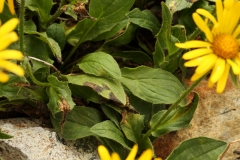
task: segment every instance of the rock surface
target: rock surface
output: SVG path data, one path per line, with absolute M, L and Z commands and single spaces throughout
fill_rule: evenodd
M 15 137 L 11 138 L 13 139 L 3 140 L 0 141 L 0 157 L 4 160 L 97 160 L 99 159 L 96 149 L 97 151 L 98 141 L 92 137 L 87 137 L 89 138 L 82 139 L 75 141 L 65 141 L 61 140 L 53 130 L 48 128 L 44 128 L 40 126 L 40 122 L 38 120 L 34 120 L 22 118 L 17 118 L 15 119 L 6 119 L 0 120 L 0 127 L 2 131 L 11 135 Z
M 230 80 L 228 82 L 225 91 L 221 94 L 215 93 L 215 88 L 209 89 L 207 86 L 207 81 L 202 81 L 194 90 L 200 95 L 200 101 L 193 118 L 191 122 L 191 126 L 178 131 L 167 134 L 161 137 L 154 142 L 155 149 L 158 156 L 165 158 L 171 153 L 171 151 L 183 141 L 192 138 L 202 136 L 222 140 L 229 143 L 235 140 L 239 140 L 240 138 L 240 90 L 234 87 Z M 240 156 L 235 153 L 240 150 L 240 142 L 235 142 L 237 143 L 232 144 L 224 156 L 222 160 L 235 160 Z

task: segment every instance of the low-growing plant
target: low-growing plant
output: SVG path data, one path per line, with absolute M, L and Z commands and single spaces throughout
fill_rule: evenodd
M 199 96 L 195 92 L 192 99 L 187 102 L 187 96 L 200 81 L 212 70 L 209 80 L 210 87 L 217 83 L 217 92 L 220 93 L 224 90 L 229 71 L 232 75 L 233 81 L 237 83 L 237 77 L 240 73 L 239 42 L 239 13 L 235 14 L 240 5 L 240 1 L 230 0 L 225 0 L 224 6 L 221 0 L 217 0 L 217 8 L 214 2 L 204 1 L 168 0 L 160 2 L 156 0 L 57 0 L 18 0 L 13 10 L 13 2 L 9 0 L 8 3 L 3 0 L 4 5 L 0 5 L 3 9 L 0 17 L 2 24 L 0 31 L 0 41 L 4 42 L 4 34 L 13 33 L 14 27 L 8 33 L 4 30 L 10 21 L 20 19 L 17 31 L 19 38 L 9 42 L 9 55 L 19 54 L 20 57 L 13 56 L 7 57 L 4 50 L 7 46 L 0 48 L 0 81 L 5 82 L 0 84 L 0 110 L 4 112 L 15 111 L 22 112 L 32 117 L 50 119 L 53 126 L 60 136 L 68 140 L 74 140 L 90 136 L 94 136 L 110 151 L 118 153 L 121 159 L 125 159 L 134 144 L 138 145 L 138 154 L 148 149 L 154 150 L 152 143 L 153 141 L 169 132 L 179 130 L 189 125 L 198 104 Z M 184 159 L 217 159 L 223 153 L 227 146 L 225 142 L 204 137 L 198 137 L 186 141 L 173 151 L 167 160 Z M 191 74 L 185 67 L 198 67 L 191 79 L 193 82 L 191 86 L 187 87 L 184 82 L 187 72 Z M 15 62 L 10 62 L 15 68 L 4 66 L 6 59 L 19 60 Z M 229 27 L 222 24 L 225 18 L 233 18 Z M 198 48 L 185 53 L 183 57 L 188 63 L 182 60 L 182 53 L 186 51 L 184 49 Z M 0 132 L 1 138 L 12 138 L 6 134 Z M 233 47 L 220 48 L 225 43 Z M 217 20 L 213 17 L 216 12 Z M 204 21 L 201 16 L 206 17 Z

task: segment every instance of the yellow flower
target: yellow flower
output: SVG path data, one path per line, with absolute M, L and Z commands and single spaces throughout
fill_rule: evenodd
M 116 153 L 115 152 L 110 155 L 110 154 L 106 148 L 102 145 L 101 144 L 98 148 L 98 152 L 101 160 L 121 160 L 119 155 Z M 150 149 L 145 150 L 143 153 L 142 153 L 138 159 L 139 160 L 152 160 L 153 155 L 153 151 Z M 127 158 L 125 159 L 128 160 L 134 160 L 136 156 L 138 149 L 138 145 L 134 145 Z M 155 160 L 163 160 L 160 158 L 155 158 Z
M 191 78 L 192 82 L 198 79 L 207 73 L 212 70 L 209 80 L 208 86 L 211 87 L 216 83 L 217 83 L 216 93 L 222 93 L 226 85 L 230 67 L 235 75 L 240 75 L 240 40 L 239 36 L 240 32 L 240 27 L 239 23 L 240 15 L 240 1 L 236 0 L 225 0 L 223 5 L 222 0 L 216 0 L 216 9 L 217 21 L 214 16 L 207 11 L 203 9 L 197 9 L 195 13 L 193 13 L 193 19 L 199 29 L 203 31 L 206 37 L 207 41 L 193 40 L 183 43 L 176 43 L 175 45 L 180 48 L 196 48 L 188 52 L 183 55 L 183 59 L 188 60 L 184 65 L 187 67 L 197 67 L 194 74 Z M 208 26 L 206 21 L 210 20 L 212 24 L 210 28 Z M 205 21 L 200 17 L 202 16 L 206 17 Z
M 10 50 L 6 49 L 10 44 L 18 40 L 18 35 L 13 31 L 16 27 L 18 23 L 18 19 L 16 18 L 12 18 L 1 26 L 0 27 L 0 82 L 6 82 L 9 80 L 9 76 L 7 75 L 5 71 L 9 71 L 19 76 L 23 76 L 24 74 L 24 70 L 19 66 L 12 62 L 8 61 L 10 59 L 16 60 L 20 60 L 23 58 L 23 54 L 19 51 L 15 50 Z
M 8 0 L 8 4 L 10 12 L 13 14 L 15 14 L 14 5 L 14 0 Z M 4 0 L 0 0 L 0 13 L 2 13 L 4 6 Z

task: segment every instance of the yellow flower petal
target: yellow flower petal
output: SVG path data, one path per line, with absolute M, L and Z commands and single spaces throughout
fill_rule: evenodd
M 175 43 L 176 46 L 180 48 L 187 48 L 185 49 L 194 48 L 207 47 L 207 48 L 211 46 L 211 43 L 203 41 L 195 40 L 191 40 L 193 41 L 188 41 L 184 43 Z
M 23 76 L 24 74 L 24 70 L 19 66 L 12 62 L 4 60 L 0 60 L 0 68 L 4 69 L 13 73 L 14 73 L 19 76 Z
M 4 0 L 0 0 L 0 13 L 2 13 L 4 6 Z
M 229 65 L 230 65 L 232 69 L 234 74 L 237 75 L 239 75 L 240 73 L 240 65 L 239 67 L 236 63 L 229 59 L 226 60 Z
M 2 50 L 6 48 L 12 43 L 18 40 L 18 37 L 16 33 L 14 32 L 12 32 L 8 34 L 1 37 L 0 38 L 0 42 L 1 46 L 0 44 L 0 50 Z
M 202 63 L 197 67 L 198 68 L 194 71 L 199 74 L 203 73 L 207 73 L 210 69 L 212 69 L 218 57 L 214 54 L 208 54 L 208 55 L 201 57 L 203 58 Z
M 19 51 L 15 50 L 2 50 L 4 51 L 0 51 L 0 59 L 8 59 L 21 60 L 23 58 L 23 54 Z
M 232 8 L 231 7 L 233 6 L 235 0 L 225 0 L 224 3 L 224 8 L 228 10 Z
M 13 18 L 9 20 L 0 27 L 0 37 L 4 35 L 9 33 L 15 29 L 19 22 L 20 21 L 16 18 Z
M 195 72 L 193 76 L 191 77 L 191 81 L 196 81 L 197 80 L 206 74 L 207 73 L 203 73 L 199 74 Z
M 127 158 L 125 159 L 128 160 L 134 160 L 136 156 L 138 149 L 138 145 L 135 144 L 129 154 Z
M 111 157 L 107 149 L 102 145 L 98 146 L 98 153 L 101 160 L 111 160 Z
M 8 81 L 9 80 L 9 76 L 5 73 L 4 72 L 0 72 L 0 82 L 3 82 L 4 83 Z
M 156 158 L 153 160 L 162 160 L 162 158 Z
M 210 82 L 215 83 L 219 80 L 223 73 L 225 69 L 225 60 L 219 57 L 216 61 L 215 65 L 212 71 L 209 81 L 212 81 Z
M 13 14 L 15 14 L 14 4 L 13 0 L 8 0 L 8 4 L 10 12 Z
M 197 9 L 196 11 L 197 13 L 202 15 L 211 20 L 214 25 L 218 24 L 217 23 L 217 22 L 214 16 L 206 10 L 204 9 Z
M 207 38 L 209 42 L 213 42 L 213 36 L 208 26 L 207 25 L 200 16 L 199 14 L 195 13 L 193 13 L 193 19 L 195 23 L 198 27 L 198 28 L 204 32 L 206 36 L 206 38 Z
M 216 10 L 218 22 L 221 23 L 222 22 L 223 12 L 223 7 L 222 0 L 216 0 Z
M 198 58 L 193 59 L 184 63 L 184 66 L 187 67 L 195 67 L 199 65 L 200 65 L 203 60 L 203 58 L 202 57 L 198 57 Z
M 238 26 L 233 33 L 232 35 L 235 39 L 240 33 L 240 25 L 238 25 Z
M 213 87 L 215 83 L 214 83 L 209 80 L 208 83 L 208 87 L 211 88 Z
M 225 68 L 225 69 L 223 74 L 219 80 L 217 84 L 216 92 L 218 93 L 222 93 L 226 85 L 227 79 L 228 79 L 228 75 L 230 67 L 230 66 L 227 62 Z
M 113 152 L 111 156 L 112 160 L 121 160 L 118 154 L 114 152 Z
M 183 59 L 187 60 L 199 57 L 213 52 L 212 49 L 208 48 L 210 49 L 206 48 L 199 48 L 201 49 L 196 49 L 188 52 L 183 55 Z
M 153 151 L 150 149 L 148 149 L 144 151 L 138 159 L 139 160 L 151 160 L 153 155 Z
M 237 1 L 228 13 L 227 11 L 228 14 L 226 16 L 226 20 L 224 20 L 228 23 L 225 24 L 225 31 L 224 29 L 225 33 L 227 33 L 232 34 L 234 30 L 239 22 L 240 16 L 239 7 L 240 9 L 240 2 L 237 3 Z

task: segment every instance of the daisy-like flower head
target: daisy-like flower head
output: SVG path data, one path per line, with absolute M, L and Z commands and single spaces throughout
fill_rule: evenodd
M 8 75 L 5 71 L 9 71 L 19 76 L 23 76 L 24 74 L 24 70 L 19 66 L 14 63 L 9 61 L 9 59 L 17 60 L 21 60 L 23 58 L 23 54 L 19 51 L 15 50 L 10 50 L 6 49 L 10 44 L 18 40 L 18 35 L 13 31 L 16 27 L 18 23 L 19 22 L 17 18 L 12 18 L 1 26 L 0 27 L 0 82 L 6 82 L 9 80 L 9 76 Z
M 8 4 L 10 12 L 13 14 L 15 14 L 14 5 L 14 0 L 8 0 Z M 2 13 L 4 6 L 4 0 L 0 0 L 0 13 Z
M 183 59 L 188 60 L 184 65 L 187 67 L 197 67 L 194 74 L 191 78 L 192 81 L 199 79 L 211 70 L 212 70 L 208 83 L 208 86 L 211 87 L 217 82 L 216 93 L 222 93 L 226 85 L 230 67 L 235 75 L 240 75 L 240 40 L 239 36 L 240 32 L 240 27 L 239 23 L 240 15 L 240 1 L 236 0 L 225 0 L 224 3 L 220 0 L 216 0 L 216 10 L 217 20 L 213 15 L 207 11 L 203 9 L 197 9 L 195 13 L 194 12 L 192 16 L 194 21 L 200 30 L 204 32 L 207 40 L 206 41 L 194 40 L 188 41 L 184 43 L 176 43 L 175 45 L 180 48 L 190 49 L 191 48 L 195 48 L 188 52 L 183 55 Z M 209 19 L 212 23 L 211 28 L 208 27 L 207 22 Z M 200 17 L 202 16 L 206 17 L 205 21 Z
M 101 160 L 121 160 L 119 155 L 118 154 L 114 152 L 110 155 L 110 154 L 106 148 L 102 145 L 101 144 L 98 148 L 98 152 Z M 150 149 L 148 149 L 144 151 L 138 159 L 139 160 L 152 160 L 153 155 L 153 151 Z M 134 145 L 132 149 L 126 159 L 127 160 L 135 160 L 136 155 L 138 150 L 138 145 Z M 155 158 L 155 160 L 163 160 L 160 158 Z

